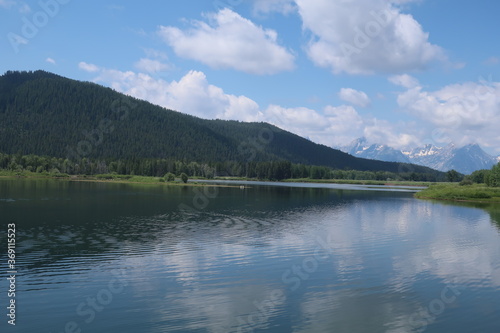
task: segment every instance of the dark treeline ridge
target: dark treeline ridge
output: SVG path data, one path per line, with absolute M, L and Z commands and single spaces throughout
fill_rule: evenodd
M 169 173 L 179 176 L 183 173 L 193 178 L 240 177 L 264 180 L 302 179 L 306 178 L 317 179 L 359 180 L 400 181 L 426 181 L 433 182 L 446 180 L 444 174 L 439 177 L 434 173 L 417 173 L 409 169 L 399 173 L 395 173 L 384 171 L 341 170 L 323 166 L 314 166 L 299 164 L 293 164 L 287 161 L 253 162 L 242 162 L 234 161 L 207 163 L 190 162 L 165 159 L 140 159 L 118 160 L 90 159 L 84 158 L 78 162 L 74 162 L 66 158 L 62 158 L 43 156 L 14 154 L 10 155 L 0 153 L 0 169 L 13 171 L 20 175 L 25 171 L 47 174 L 52 176 L 79 175 L 97 175 L 108 174 L 162 177 Z
M 44 170 L 57 169 L 62 173 L 89 174 L 107 172 L 116 172 L 122 174 L 160 175 L 165 172 L 183 169 L 192 176 L 222 175 L 255 177 L 266 179 L 281 179 L 288 175 L 310 176 L 314 178 L 351 177 L 342 174 L 348 170 L 367 172 L 366 177 L 380 177 L 387 172 L 389 178 L 413 176 L 418 179 L 440 180 L 445 174 L 422 166 L 362 159 L 311 141 L 267 123 L 253 123 L 219 120 L 206 120 L 161 107 L 120 93 L 94 83 L 76 81 L 43 71 L 9 71 L 0 77 L 0 152 L 16 156 L 50 156 L 61 160 L 43 165 Z M 16 164 L 25 167 L 31 166 L 36 171 L 40 165 L 16 160 Z M 344 170 L 338 172 L 334 177 L 331 170 Z M 68 165 L 73 165 L 68 173 Z

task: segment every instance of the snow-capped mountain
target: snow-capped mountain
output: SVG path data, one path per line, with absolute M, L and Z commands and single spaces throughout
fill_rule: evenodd
M 368 144 L 366 138 L 359 138 L 350 143 L 349 145 L 345 146 L 335 147 L 338 149 L 354 156 L 359 157 L 384 161 L 393 162 L 401 162 L 410 163 L 410 160 L 400 151 L 392 148 L 386 145 L 376 144 Z
M 453 158 L 455 147 L 452 143 L 444 147 L 438 147 L 431 144 L 428 144 L 423 147 L 415 148 L 410 150 L 406 150 L 402 152 L 408 158 L 411 163 L 428 166 L 434 169 L 442 171 L 446 171 L 454 169 L 461 172 L 454 167 L 448 168 L 448 161 Z
M 498 163 L 498 157 L 494 157 L 488 154 L 477 144 L 470 144 L 463 147 L 455 149 L 453 156 L 448 162 L 445 168 L 454 169 L 465 174 L 469 174 L 476 170 L 485 169 L 490 169 L 494 165 Z M 459 165 L 459 168 L 454 167 Z
M 495 164 L 500 162 L 500 156 L 494 157 L 488 154 L 477 144 L 471 144 L 461 147 L 457 147 L 451 144 L 444 147 L 440 147 L 429 144 L 422 147 L 405 150 L 398 150 L 382 144 L 369 144 L 365 138 L 360 138 L 345 146 L 335 147 L 354 156 L 385 161 L 412 163 L 429 167 L 442 171 L 447 171 L 453 169 L 464 174 L 469 174 L 476 170 L 485 169 L 489 169 Z

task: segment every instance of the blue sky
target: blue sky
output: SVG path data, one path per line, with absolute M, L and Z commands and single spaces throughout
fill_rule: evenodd
M 172 109 L 210 119 L 214 118 L 269 122 L 320 143 L 330 146 L 345 144 L 364 135 L 369 141 L 388 144 L 396 148 L 409 147 L 430 143 L 438 145 L 478 143 L 491 154 L 500 155 L 500 44 L 497 36 L 500 31 L 500 2 L 488 0 L 471 1 L 459 0 L 262 0 L 110 1 L 45 0 L 38 1 L 0 0 L 1 29 L 0 48 L 0 71 L 42 69 L 75 79 L 95 82 Z

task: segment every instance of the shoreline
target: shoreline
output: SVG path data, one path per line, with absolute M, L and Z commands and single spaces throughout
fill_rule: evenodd
M 450 184 L 435 184 L 428 187 L 428 188 L 414 194 L 414 197 L 418 199 L 435 200 L 453 202 L 464 202 L 490 204 L 500 204 L 500 188 L 488 187 L 483 184 L 466 185 L 462 186 L 456 183 Z
M 73 181 L 90 182 L 111 183 L 134 184 L 150 184 L 176 186 L 219 186 L 238 187 L 234 185 L 209 184 L 204 182 L 205 178 L 195 178 L 189 179 L 188 184 L 176 179 L 174 182 L 168 182 L 162 181 L 163 177 L 141 176 L 119 175 L 108 175 L 115 178 L 105 178 L 101 175 L 94 175 L 90 176 L 84 175 L 69 175 L 63 174 L 59 176 L 55 175 L 35 173 L 26 171 L 21 174 L 16 174 L 11 171 L 0 171 L 0 179 L 39 179 L 56 180 Z M 432 183 L 421 182 L 399 181 L 358 180 L 324 179 L 307 179 L 301 178 L 299 179 L 284 179 L 279 182 L 291 183 L 332 184 L 361 185 L 372 185 L 392 187 L 396 186 L 417 187 L 427 187 Z M 210 180 L 217 181 L 224 181 L 228 180 L 246 182 L 250 183 L 262 181 L 271 182 L 278 182 L 276 181 L 244 178 L 232 177 L 218 177 Z
M 170 182 L 166 182 L 158 180 L 162 177 L 136 176 L 139 178 L 147 178 L 147 181 L 124 179 L 100 179 L 93 176 L 67 176 L 61 177 L 49 175 L 43 175 L 37 174 L 36 176 L 32 175 L 0 175 L 0 179 L 8 179 L 17 180 L 21 179 L 40 180 L 53 180 L 57 181 L 80 182 L 108 183 L 121 184 L 130 184 L 153 185 L 176 186 L 188 186 L 192 187 L 199 186 L 207 186 L 207 183 L 197 183 L 195 178 L 190 181 L 192 182 L 184 183 L 178 180 Z M 213 185 L 211 186 L 224 187 L 235 187 L 237 186 L 225 185 Z
M 358 185 L 371 185 L 391 187 L 426 187 L 413 195 L 417 199 L 442 201 L 451 202 L 478 203 L 487 204 L 500 204 L 500 188 L 487 187 L 483 184 L 477 184 L 466 186 L 461 186 L 456 183 L 436 183 L 401 181 L 352 180 L 320 179 L 305 179 L 287 179 L 280 181 L 286 183 L 335 184 Z M 177 179 L 171 182 L 167 182 L 163 181 L 163 177 L 141 176 L 121 175 L 68 175 L 64 174 L 60 175 L 43 174 L 30 172 L 24 172 L 20 174 L 10 171 L 1 170 L 0 173 L 0 179 L 15 179 L 48 180 L 78 182 L 153 185 L 174 186 L 204 187 L 202 186 L 232 187 L 236 188 L 242 185 L 218 184 L 213 184 L 204 182 L 205 178 L 194 178 L 185 183 Z M 214 181 L 224 181 L 228 180 L 245 182 L 249 184 L 263 180 L 233 177 L 221 177 L 212 179 Z M 276 181 L 264 180 L 271 183 Z

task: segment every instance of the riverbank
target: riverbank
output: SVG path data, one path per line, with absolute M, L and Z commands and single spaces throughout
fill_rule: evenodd
M 208 184 L 201 182 L 197 183 L 197 180 L 206 180 L 201 178 L 192 178 L 187 184 L 178 179 L 172 182 L 164 182 L 163 177 L 138 176 L 111 174 L 89 175 L 77 175 L 57 174 L 45 172 L 43 173 L 38 173 L 26 171 L 20 172 L 0 170 L 0 178 L 7 178 L 16 179 L 20 178 L 29 179 L 52 179 L 74 181 L 107 182 L 124 183 L 159 184 L 178 186 L 204 186 Z M 330 179 L 317 179 L 301 178 L 299 179 L 286 179 L 281 181 L 286 182 L 311 183 L 338 184 L 367 185 L 396 186 L 416 186 L 414 187 L 428 186 L 436 183 L 405 181 L 388 181 L 366 180 Z M 246 181 L 251 182 L 260 180 L 256 179 L 239 177 L 217 177 L 212 180 L 225 180 Z
M 464 186 L 454 183 L 448 183 L 444 184 L 434 184 L 419 192 L 415 193 L 414 197 L 421 199 L 430 199 L 441 200 L 486 203 L 500 203 L 500 188 L 487 187 L 483 184 L 466 185 Z
M 112 175 L 108 174 L 100 175 L 74 175 L 43 173 L 36 173 L 27 171 L 19 172 L 0 170 L 0 178 L 9 179 L 44 179 L 68 181 L 100 182 L 105 183 L 116 183 L 139 184 L 160 184 L 172 186 L 205 186 L 206 184 L 193 181 L 186 183 L 182 182 L 180 179 L 170 182 L 164 182 L 163 177 L 138 176 L 128 175 Z

